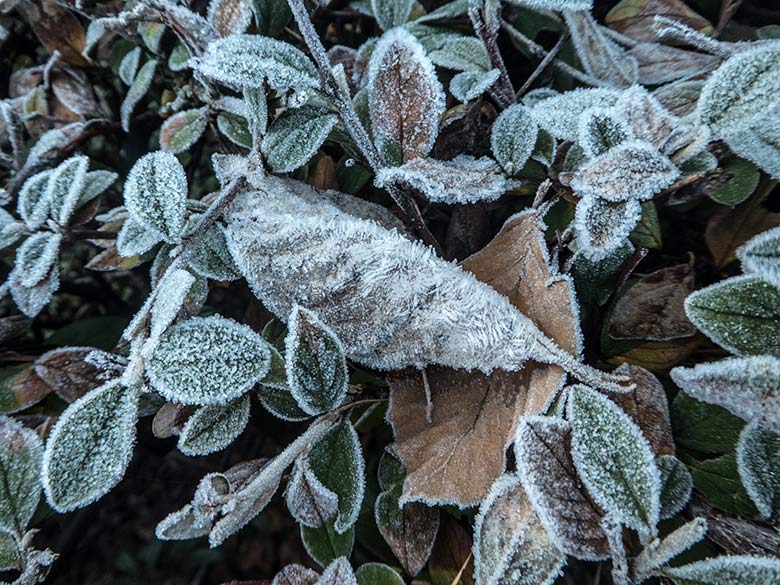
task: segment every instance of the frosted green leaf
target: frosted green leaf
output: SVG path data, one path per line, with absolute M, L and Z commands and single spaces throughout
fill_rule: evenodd
M 704 518 L 698 517 L 684 524 L 667 535 L 661 540 L 656 540 L 645 545 L 639 555 L 632 560 L 633 583 L 642 583 L 656 574 L 659 567 L 665 566 L 676 557 L 704 538 L 707 531 L 707 522 Z
M 553 10 L 562 12 L 566 11 L 593 10 L 593 0 L 507 0 L 508 3 L 523 7 L 527 7 L 545 10 Z
M 599 156 L 632 137 L 632 132 L 625 122 L 612 114 L 610 110 L 599 108 L 594 108 L 582 113 L 579 122 L 578 140 L 586 155 L 591 158 Z
M 570 392 L 568 407 L 568 417 L 572 426 L 572 456 L 584 484 L 594 499 L 608 514 L 612 514 L 621 524 L 649 534 L 655 534 L 659 518 L 660 476 L 652 451 L 640 428 L 613 402 L 601 394 L 585 386 L 577 385 Z
M 358 568 L 355 574 L 357 585 L 404 585 L 404 580 L 396 571 L 387 565 L 380 563 L 373 562 L 364 564 Z
M 270 585 L 316 585 L 319 575 L 313 570 L 298 564 L 290 564 L 283 568 L 274 578 Z
M 698 291 L 688 296 L 685 302 L 685 311 L 691 322 L 714 342 L 733 353 L 743 355 L 771 354 L 780 356 L 780 290 L 754 276 L 746 275 L 727 279 Z
M 701 93 L 696 112 L 699 121 L 711 128 L 714 138 L 721 138 L 728 132 L 749 124 L 758 116 L 767 112 L 780 102 L 780 43 L 765 43 L 739 52 L 727 59 L 707 80 Z
M 135 48 L 126 53 L 120 63 L 118 70 L 119 78 L 128 86 L 132 85 L 140 66 L 141 50 L 140 46 Z
M 270 354 L 265 341 L 248 327 L 219 316 L 194 318 L 171 327 L 161 338 L 158 346 L 147 363 L 147 375 L 154 388 L 166 399 L 184 404 L 203 405 L 224 403 L 245 393 L 268 373 L 270 362 Z
M 292 16 L 287 2 L 276 0 L 254 0 L 253 7 L 258 33 L 273 37 L 277 36 L 282 32 Z
M 160 151 L 147 154 L 136 161 L 127 178 L 124 188 L 124 199 L 129 214 L 137 223 L 158 234 L 168 243 L 177 243 L 184 229 L 185 221 L 187 190 L 187 181 L 184 169 L 173 154 Z
M 780 433 L 780 395 L 777 391 L 780 386 L 780 357 L 764 356 L 730 358 L 716 362 L 698 364 L 691 368 L 676 367 L 671 372 L 672 380 L 688 394 L 698 400 L 724 407 L 736 415 L 750 422 L 754 422 Z
M 734 153 L 754 163 L 773 178 L 780 178 L 780 130 L 780 112 L 776 109 L 765 116 L 761 116 L 753 123 L 728 132 L 724 136 L 725 141 Z
M 552 585 L 565 562 L 565 558 L 552 541 L 532 508 L 517 476 L 506 474 L 496 480 L 480 506 L 479 513 L 475 519 L 473 548 L 474 574 L 477 585 Z
M 206 536 L 209 532 L 210 526 L 208 518 L 201 518 L 195 511 L 192 505 L 188 504 L 181 509 L 170 514 L 157 524 L 155 531 L 155 536 L 160 540 L 184 540 Z
M 154 76 L 157 64 L 157 60 L 153 59 L 143 65 L 133 81 L 120 107 L 120 113 L 121 127 L 125 132 L 129 132 L 130 118 L 137 105 L 146 94 L 151 86 Z
M 41 227 L 45 222 L 49 212 L 50 206 L 48 198 L 46 196 L 46 189 L 49 178 L 53 172 L 53 168 L 36 174 L 25 181 L 18 195 L 17 208 L 20 217 L 22 218 L 29 229 L 35 230 Z
M 491 147 L 494 157 L 508 175 L 515 175 L 521 171 L 530 157 L 535 147 L 539 131 L 537 124 L 525 106 L 517 104 L 509 107 L 500 114 L 494 123 L 491 132 Z
M 406 185 L 421 192 L 430 201 L 452 204 L 494 200 L 513 187 L 515 183 L 507 179 L 495 161 L 488 157 L 475 158 L 468 155 L 459 155 L 451 160 L 442 161 L 430 158 L 415 158 L 398 167 L 389 167 L 381 169 L 376 174 L 375 185 L 381 188 L 390 185 Z
M 66 225 L 79 202 L 86 183 L 88 163 L 88 158 L 84 156 L 75 156 L 66 160 L 53 170 L 47 184 L 45 197 L 49 200 L 49 215 L 61 225 Z
M 357 585 L 353 571 L 346 557 L 340 557 L 332 562 L 325 570 L 318 580 L 316 585 Z
M 40 479 L 40 472 L 43 453 L 43 443 L 35 432 L 25 427 L 10 417 L 0 415 L 0 480 L 0 533 L 5 531 L 21 535 L 25 532 L 38 504 L 41 490 Z
M 261 149 L 266 159 L 274 172 L 283 173 L 292 171 L 306 163 L 317 151 L 326 139 L 338 120 L 338 116 L 321 107 L 310 105 L 305 105 L 296 109 L 288 109 L 273 122 L 263 140 Z
M 178 449 L 183 453 L 190 456 L 205 455 L 224 449 L 234 441 L 243 431 L 248 423 L 250 411 L 250 398 L 248 393 L 225 404 L 216 404 L 201 407 L 193 413 L 184 425 L 179 436 Z
M 429 53 L 430 60 L 438 66 L 459 71 L 476 71 L 487 72 L 493 68 L 490 59 L 482 42 L 477 37 L 452 37 L 444 41 L 439 48 Z
M 541 163 L 546 167 L 550 167 L 555 160 L 557 152 L 557 142 L 547 131 L 540 129 L 537 136 L 537 140 L 530 158 Z M 569 149 L 569 153 L 574 149 L 574 145 Z
M 24 227 L 22 223 L 15 220 L 13 216 L 4 209 L 0 208 L 0 249 L 6 248 L 12 246 L 22 235 L 24 231 Z
M 599 197 L 614 202 L 635 199 L 644 200 L 649 199 L 673 183 L 680 173 L 679 169 L 664 155 L 660 153 L 648 142 L 641 140 L 630 140 L 621 143 L 587 162 L 576 171 L 571 181 L 571 186 L 577 195 Z
M 151 310 L 149 322 L 149 338 L 144 348 L 144 355 L 148 356 L 153 351 L 162 335 L 174 321 L 181 310 L 196 280 L 190 272 L 182 269 L 178 269 L 170 273 L 166 272 L 163 278 L 156 286 L 156 296 Z
M 234 143 L 246 149 L 251 149 L 253 145 L 253 141 L 247 120 L 243 117 L 230 112 L 220 112 L 217 117 L 217 126 L 222 133 Z
M 326 566 L 338 557 L 349 557 L 353 548 L 355 540 L 355 527 L 350 528 L 343 534 L 338 534 L 330 523 L 317 528 L 312 528 L 300 525 L 301 540 L 307 553 L 316 562 L 321 566 Z
M 305 420 L 311 416 L 301 410 L 288 388 L 276 388 L 268 386 L 262 386 L 258 393 L 258 397 L 262 405 L 273 415 L 283 420 L 295 422 Z
M 776 286 L 780 286 L 780 227 L 766 231 L 752 238 L 737 251 L 737 256 L 742 263 L 743 269 L 761 278 L 767 282 Z
M 142 255 L 149 251 L 162 240 L 158 232 L 150 230 L 133 219 L 132 217 L 128 217 L 124 222 L 117 235 L 116 244 L 117 250 L 120 256 L 127 258 Z
M 315 88 L 319 87 L 319 76 L 314 66 L 305 54 L 288 43 L 262 36 L 241 34 L 225 37 L 209 44 L 197 67 L 200 72 L 224 84 L 239 88 L 254 88 L 263 89 L 265 80 L 274 90 Z
M 764 520 L 777 520 L 780 516 L 780 434 L 767 430 L 756 424 L 752 423 L 744 428 L 740 436 L 736 451 L 739 476 L 749 495 Z
M 575 230 L 577 248 L 591 260 L 602 260 L 623 246 L 627 241 L 630 234 L 641 218 L 642 210 L 640 202 L 634 199 L 622 202 L 611 202 L 598 197 L 585 197 L 577 203 L 573 225 Z
M 0 531 L 0 571 L 18 570 L 20 558 L 18 547 L 16 540 L 11 534 Z
M 467 15 L 470 0 L 453 0 L 416 19 L 415 23 L 422 23 L 429 22 L 452 19 Z
M 10 288 L 11 295 L 18 308 L 28 317 L 33 318 L 48 304 L 54 294 L 58 289 L 60 284 L 58 267 L 55 265 L 44 279 L 32 287 L 27 287 L 21 284 L 20 279 L 20 274 L 17 270 L 13 270 L 7 282 Z
M 50 232 L 37 232 L 28 237 L 17 250 L 14 271 L 17 275 L 17 283 L 25 287 L 33 287 L 47 277 L 58 259 L 62 238 L 61 234 Z
M 682 462 L 672 455 L 662 455 L 655 460 L 660 473 L 661 486 L 660 505 L 660 518 L 663 520 L 671 518 L 683 509 L 690 499 L 693 486 L 693 480 L 690 472 Z
M 104 170 L 97 170 L 87 173 L 85 180 L 84 186 L 77 204 L 76 209 L 103 193 L 106 190 L 116 181 L 118 177 L 117 173 Z
M 345 399 L 348 386 L 348 376 L 344 348 L 335 333 L 321 322 L 313 312 L 297 305 L 293 309 L 288 322 L 289 331 L 285 341 L 286 370 L 288 385 L 293 396 L 303 411 L 312 415 L 329 411 L 340 405 Z
M 530 111 L 540 126 L 556 138 L 564 140 L 576 141 L 578 137 L 579 118 L 582 113 L 591 108 L 609 108 L 616 103 L 621 93 L 615 90 L 602 88 L 592 88 L 588 89 L 577 89 L 542 99 L 533 104 Z
M 49 504 L 56 510 L 63 513 L 85 506 L 99 499 L 114 487 L 123 477 L 132 457 L 133 444 L 135 439 L 138 408 L 138 391 L 121 386 L 117 381 L 111 381 L 90 392 L 70 405 L 59 418 L 48 439 L 43 459 L 43 486 Z
M 492 69 L 486 72 L 478 71 L 465 71 L 458 74 L 453 77 L 450 83 L 449 89 L 452 95 L 458 100 L 464 103 L 472 101 L 490 89 L 500 77 L 500 71 L 497 69 Z
M 321 483 L 312 470 L 307 457 L 299 457 L 296 461 L 291 478 L 285 493 L 285 499 L 288 509 L 295 520 L 307 527 L 318 528 L 333 521 L 338 511 L 338 495 Z
M 415 4 L 415 0 L 371 0 L 371 9 L 380 27 L 385 31 L 404 24 L 408 21 L 412 10 Z
M 162 37 L 166 29 L 163 23 L 157 22 L 140 22 L 137 29 L 147 48 L 155 54 L 159 53 Z
M 338 513 L 333 526 L 336 533 L 343 534 L 353 526 L 357 519 L 365 490 L 365 465 L 357 434 L 349 421 L 342 421 L 325 435 L 309 452 L 309 463 L 312 471 L 322 484 L 338 496 Z
M 160 129 L 160 149 L 176 154 L 189 150 L 201 136 L 207 127 L 209 119 L 207 106 L 202 108 L 179 112 L 167 119 Z
M 186 46 L 179 42 L 170 53 L 168 61 L 168 68 L 174 72 L 179 72 L 188 68 L 191 56 Z
M 663 570 L 663 574 L 671 578 L 676 585 L 767 585 L 780 582 L 780 559 L 767 557 L 745 556 L 723 556 L 707 559 L 678 567 L 667 567 Z
M 713 168 L 720 166 L 730 178 L 708 194 L 713 200 L 724 205 L 736 206 L 749 198 L 755 191 L 760 179 L 760 173 L 754 164 L 742 158 L 732 157 L 718 163 L 717 159 Z
M 197 244 L 190 258 L 190 265 L 193 270 L 204 277 L 219 281 L 230 281 L 238 279 L 240 276 L 227 246 L 222 228 L 216 224 L 211 226 Z

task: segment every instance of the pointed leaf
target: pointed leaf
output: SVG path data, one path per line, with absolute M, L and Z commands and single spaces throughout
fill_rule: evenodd
M 262 152 L 274 172 L 281 173 L 290 172 L 303 165 L 314 155 L 326 139 L 338 120 L 338 116 L 321 107 L 309 105 L 305 105 L 299 108 L 287 110 L 274 120 L 262 141 Z
M 671 518 L 681 511 L 688 502 L 691 496 L 693 485 L 693 479 L 686 466 L 673 455 L 661 455 L 656 461 L 660 473 L 661 481 L 660 510 L 660 516 L 662 520 Z
M 40 472 L 43 453 L 43 445 L 38 435 L 33 431 L 24 427 L 10 417 L 0 416 L 0 489 L 0 531 L 19 534 L 24 534 L 38 504 L 41 490 L 40 479 Z
M 157 60 L 153 59 L 148 61 L 143 65 L 133 81 L 121 105 L 120 112 L 121 125 L 124 132 L 129 132 L 130 118 L 138 104 L 148 91 L 152 84 L 157 64 Z
M 578 129 L 580 114 L 592 108 L 609 108 L 614 105 L 621 94 L 615 90 L 603 88 L 594 88 L 590 89 L 577 89 L 542 99 L 531 106 L 531 112 L 538 124 L 556 138 L 564 140 L 576 141 L 578 136 Z
M 538 137 L 538 126 L 525 106 L 517 104 L 511 106 L 502 112 L 494 123 L 491 132 L 491 148 L 496 159 L 507 174 L 514 175 L 522 170 L 533 152 Z
M 285 493 L 285 499 L 289 512 L 300 524 L 312 528 L 318 528 L 333 521 L 338 511 L 338 495 L 321 483 L 311 468 L 307 458 L 299 457 L 296 461 L 292 476 Z
M 187 151 L 198 141 L 208 125 L 208 108 L 203 108 L 181 111 L 168 118 L 160 129 L 160 148 L 164 151 L 170 152 L 175 154 Z
M 745 585 L 765 585 L 780 581 L 780 559 L 765 557 L 739 556 L 724 556 L 707 559 L 679 567 L 668 567 L 664 570 L 664 574 L 672 578 L 676 585 L 730 585 L 734 584 Z
M 36 174 L 25 181 L 19 193 L 17 204 L 17 210 L 20 216 L 24 221 L 28 228 L 35 230 L 41 227 L 45 222 L 49 212 L 50 206 L 50 202 L 46 195 L 49 178 L 53 172 L 53 168 Z
M 14 270 L 18 275 L 18 283 L 25 287 L 33 287 L 46 278 L 58 260 L 62 238 L 60 234 L 49 232 L 37 232 L 26 239 L 17 251 Z
M 780 434 L 767 430 L 752 422 L 742 431 L 737 448 L 737 460 L 739 475 L 742 482 L 761 515 L 766 520 L 772 520 L 780 518 Z
M 350 557 L 355 539 L 355 527 L 350 528 L 342 534 L 337 533 L 331 524 L 326 524 L 318 528 L 311 528 L 301 525 L 300 529 L 301 539 L 306 550 L 310 557 L 321 566 L 325 567 L 339 557 Z
M 629 235 L 641 217 L 641 204 L 635 198 L 622 202 L 612 202 L 598 197 L 586 196 L 577 203 L 574 222 L 577 246 L 590 261 L 602 260 L 622 247 L 626 242 Z
M 414 0 L 370 0 L 372 11 L 380 27 L 385 31 L 404 24 L 408 21 L 415 3 Z
M 780 227 L 762 233 L 748 241 L 744 246 L 737 251 L 737 255 L 741 262 L 745 271 L 754 273 L 767 282 L 776 286 L 780 286 Z
M 234 441 L 244 430 L 249 420 L 250 401 L 248 393 L 225 404 L 216 404 L 201 407 L 190 416 L 182 428 L 177 446 L 182 453 L 192 456 L 205 455 L 224 449 Z

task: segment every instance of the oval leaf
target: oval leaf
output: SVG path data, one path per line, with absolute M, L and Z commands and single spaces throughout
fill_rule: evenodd
M 0 530 L 23 535 L 37 507 L 41 492 L 40 475 L 41 463 L 43 455 L 43 444 L 37 434 L 9 417 L 0 415 Z
M 321 107 L 305 105 L 296 109 L 288 109 L 277 118 L 271 125 L 262 142 L 262 152 L 274 172 L 283 173 L 292 171 L 306 163 L 317 151 L 326 139 L 338 120 L 338 116 Z

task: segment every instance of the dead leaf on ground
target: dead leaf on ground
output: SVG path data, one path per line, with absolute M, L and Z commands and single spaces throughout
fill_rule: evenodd
M 716 212 L 710 219 L 705 229 L 705 240 L 717 267 L 721 269 L 736 259 L 736 250 L 748 240 L 759 233 L 780 225 L 780 213 L 772 213 L 760 205 L 759 198 L 752 198 L 735 208 L 724 207 Z
M 319 189 L 326 190 L 332 189 L 337 191 L 338 187 L 338 183 L 335 171 L 334 162 L 332 157 L 325 155 L 319 159 L 314 170 L 309 177 L 307 182 L 314 187 Z
M 528 362 L 520 372 L 495 371 L 491 375 L 433 366 L 426 370 L 431 392 L 432 421 L 426 419 L 426 399 L 422 374 L 416 370 L 406 370 L 390 377 L 391 399 L 389 417 L 395 433 L 396 451 L 408 471 L 403 491 L 403 501 L 447 502 L 463 506 L 474 505 L 483 499 L 492 484 L 504 471 L 506 447 L 511 443 L 519 415 L 540 413 L 554 398 L 564 381 L 565 373 L 557 366 Z M 523 213 L 509 220 L 497 237 L 482 250 L 464 261 L 463 267 L 507 297 L 522 312 L 534 321 L 542 331 L 570 353 L 578 353 L 579 326 L 569 281 L 560 277 L 550 281 L 551 273 L 538 217 L 533 213 Z
M 662 15 L 680 22 L 704 34 L 711 34 L 714 30 L 710 22 L 690 8 L 681 0 L 622 0 L 609 11 L 605 18 L 605 23 L 608 27 L 637 41 L 652 42 L 658 40 L 652 23 L 656 15 Z
M 642 367 L 655 372 L 667 370 L 683 362 L 701 346 L 705 339 L 701 334 L 688 338 L 661 342 L 649 341 L 641 344 L 622 354 L 612 357 L 607 361 L 612 365 L 630 364 Z
M 78 20 L 73 13 L 52 0 L 37 0 L 33 2 L 22 2 L 17 8 L 30 26 L 40 41 L 49 53 L 59 51 L 61 60 L 66 63 L 77 66 L 87 66 L 90 62 L 81 54 L 86 45 L 86 33 Z

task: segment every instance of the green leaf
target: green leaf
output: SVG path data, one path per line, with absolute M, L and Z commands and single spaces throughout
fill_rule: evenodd
M 312 528 L 301 525 L 300 529 L 302 542 L 309 556 L 322 567 L 326 567 L 336 559 L 340 557 L 350 557 L 355 537 L 354 528 L 350 528 L 340 535 L 331 524 L 326 524 L 318 528 Z
M 571 388 L 567 414 L 572 426 L 572 457 L 586 487 L 593 497 L 606 512 L 615 515 L 616 520 L 629 527 L 654 534 L 659 517 L 660 475 L 651 450 L 639 427 L 613 402 L 601 394 L 585 386 L 578 385 Z
M 296 109 L 288 109 L 277 118 L 271 125 L 262 143 L 262 152 L 274 172 L 283 173 L 292 171 L 306 163 L 317 151 L 326 139 L 338 120 L 338 116 L 321 107 L 310 105 L 305 105 Z
M 236 144 L 247 149 L 251 149 L 253 145 L 253 141 L 247 120 L 241 116 L 230 112 L 220 112 L 217 117 L 217 124 L 219 131 Z
M 653 201 L 646 201 L 642 203 L 642 215 L 640 221 L 629 236 L 631 242 L 640 248 L 661 249 L 663 244 L 660 222 L 656 205 Z
M 371 5 L 372 11 L 380 27 L 385 31 L 404 24 L 408 21 L 416 0 L 371 0 Z
M 255 17 L 257 32 L 263 35 L 273 37 L 278 36 L 284 29 L 292 16 L 289 6 L 286 0 L 253 0 L 253 9 Z
M 526 108 L 521 105 L 513 105 L 502 112 L 496 120 L 491 131 L 491 148 L 496 159 L 507 174 L 514 175 L 521 171 L 530 157 L 535 147 L 539 130 L 537 125 Z
M 157 64 L 157 60 L 153 59 L 144 64 L 134 79 L 121 105 L 120 110 L 121 127 L 125 132 L 129 132 L 130 118 L 137 105 L 148 91 L 151 86 L 154 76 Z
M 43 455 L 43 443 L 35 432 L 24 427 L 10 417 L 0 416 L 0 532 L 5 531 L 21 536 L 25 532 L 38 504 L 41 490 L 40 477 L 41 462 Z
M 347 532 L 354 524 L 358 516 L 365 489 L 365 465 L 357 434 L 350 423 L 344 420 L 327 433 L 309 452 L 309 461 L 312 471 L 324 486 L 338 495 L 338 513 L 333 526 L 335 531 L 340 534 Z
M 207 106 L 201 108 L 188 110 L 179 112 L 167 119 L 160 129 L 160 149 L 176 154 L 189 150 L 201 136 L 207 127 L 209 118 Z
M 7 248 L 13 245 L 22 235 L 23 231 L 21 222 L 17 222 L 11 214 L 4 209 L 0 208 L 0 249 Z
M 367 563 L 359 567 L 355 574 L 358 585 L 404 585 L 404 580 L 397 572 L 387 565 L 380 563 Z
M 661 477 L 660 514 L 660 519 L 667 519 L 672 517 L 682 510 L 690 498 L 693 485 L 692 477 L 686 466 L 678 459 L 671 455 L 661 455 L 656 461 Z
M 466 103 L 475 99 L 490 89 L 500 77 L 500 71 L 497 69 L 493 69 L 487 72 L 477 71 L 466 71 L 459 73 L 451 79 L 449 89 L 453 96 L 461 102 Z
M 248 423 L 250 411 L 250 396 L 246 394 L 224 405 L 218 404 L 205 406 L 200 408 L 192 414 L 182 428 L 177 445 L 180 451 L 186 455 L 206 455 L 224 449 L 234 441 L 243 431 Z
M 738 276 L 723 281 L 691 294 L 685 301 L 686 314 L 693 324 L 713 341 L 725 349 L 736 354 L 758 355 L 765 354 L 780 355 L 780 289 L 752 276 Z
M 770 284 L 780 287 L 780 227 L 766 231 L 754 237 L 737 250 L 737 255 L 741 262 L 745 271 L 755 274 Z
M 664 574 L 672 578 L 677 585 L 768 585 L 780 582 L 780 559 L 765 557 L 743 556 L 723 556 L 708 559 L 679 567 L 668 567 L 664 570 Z
M 194 271 L 204 277 L 219 281 L 230 281 L 239 279 L 240 275 L 228 248 L 222 228 L 216 224 L 211 226 L 203 237 L 197 244 L 190 258 L 190 265 Z
M 47 499 L 54 509 L 64 513 L 87 505 L 97 500 L 113 488 L 122 478 L 131 459 L 135 437 L 138 408 L 138 390 L 125 387 L 113 380 L 90 392 L 69 406 L 60 417 L 49 437 L 43 459 L 43 484 Z
M 17 569 L 20 562 L 18 546 L 14 537 L 10 534 L 0 531 L 0 571 L 14 570 Z
M 492 67 L 488 54 L 482 42 L 477 37 L 448 37 L 438 49 L 430 52 L 428 56 L 433 63 L 438 66 L 459 71 L 489 71 Z
M 732 452 L 717 458 L 704 461 L 686 460 L 693 478 L 694 486 L 702 495 L 708 503 L 726 512 L 744 515 L 750 517 L 757 516 L 757 511 L 740 480 L 737 467 L 736 454 Z
M 62 236 L 56 233 L 41 231 L 33 234 L 26 239 L 17 251 L 14 270 L 19 274 L 19 283 L 26 287 L 33 287 L 47 277 L 53 266 L 58 261 Z
M 36 174 L 25 181 L 19 193 L 17 203 L 17 210 L 19 215 L 23 220 L 29 229 L 35 230 L 41 227 L 45 222 L 49 212 L 50 202 L 46 195 L 49 178 L 55 169 L 50 169 Z
M 739 476 L 753 502 L 765 520 L 774 520 L 780 518 L 780 434 L 775 433 L 754 424 L 745 427 L 740 437 L 736 452 Z
M 708 454 L 721 455 L 734 450 L 740 434 L 745 425 L 744 421 L 724 408 L 697 400 L 681 391 L 672 402 L 670 412 L 674 438 L 678 446 Z
M 136 47 L 126 53 L 119 65 L 118 72 L 118 76 L 126 85 L 130 86 L 135 78 L 139 68 L 141 55 L 142 52 L 140 47 Z
M 721 163 L 722 168 L 731 178 L 723 184 L 713 191 L 709 192 L 709 196 L 715 201 L 724 205 L 736 206 L 746 200 L 755 190 L 759 182 L 760 174 L 754 164 L 742 158 L 733 157 Z

